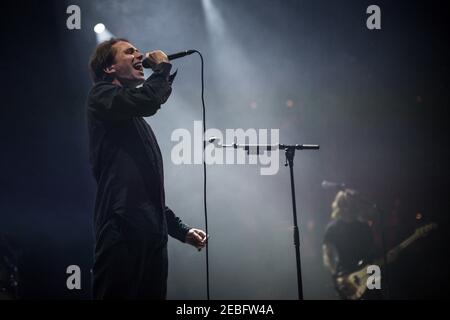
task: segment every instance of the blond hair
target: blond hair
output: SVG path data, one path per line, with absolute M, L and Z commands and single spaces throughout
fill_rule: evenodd
M 346 190 L 342 190 L 337 193 L 331 207 L 332 208 L 331 217 L 333 219 L 340 217 L 349 217 L 354 218 L 358 217 L 359 213 L 362 209 L 359 203 L 355 200 L 354 195 L 354 191 L 347 189 Z

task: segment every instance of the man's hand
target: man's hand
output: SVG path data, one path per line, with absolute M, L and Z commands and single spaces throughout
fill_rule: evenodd
M 195 247 L 200 251 L 206 245 L 207 237 L 205 232 L 199 229 L 191 228 L 186 235 L 186 237 L 185 242 Z
M 160 63 L 163 62 L 169 62 L 169 60 L 167 56 L 163 51 L 159 50 L 154 50 L 156 51 L 153 51 L 146 53 L 146 58 L 148 58 L 148 61 L 152 70 Z

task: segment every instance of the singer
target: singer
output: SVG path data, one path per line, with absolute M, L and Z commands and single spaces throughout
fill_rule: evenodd
M 94 219 L 95 244 L 93 274 L 93 299 L 166 299 L 168 266 L 167 249 L 168 234 L 201 250 L 206 244 L 206 235 L 204 231 L 188 227 L 165 205 L 163 163 L 161 153 L 155 136 L 151 128 L 143 118 L 154 115 L 169 98 L 175 74 L 170 75 L 171 65 L 166 54 L 159 50 L 147 53 L 146 59 L 153 71 L 152 75 L 145 80 L 142 63 L 144 55 L 126 39 L 112 39 L 98 45 L 91 57 L 89 65 L 94 83 L 87 100 L 87 114 L 89 137 L 90 160 L 93 174 L 97 184 Z

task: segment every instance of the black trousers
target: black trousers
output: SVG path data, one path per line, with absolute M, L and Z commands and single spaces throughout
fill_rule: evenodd
M 121 219 L 113 218 L 101 229 L 95 248 L 93 275 L 93 299 L 142 299 L 161 300 L 166 299 L 168 266 L 167 247 L 167 238 L 160 235 L 150 234 L 143 224 L 137 227 Z

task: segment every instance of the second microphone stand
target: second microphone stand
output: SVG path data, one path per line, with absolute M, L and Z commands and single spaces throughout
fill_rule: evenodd
M 296 258 L 298 294 L 298 299 L 303 301 L 303 289 L 301 271 L 300 246 L 300 240 L 297 216 L 296 199 L 294 177 L 293 169 L 294 163 L 294 159 L 296 150 L 317 150 L 321 146 L 313 144 L 297 144 L 293 145 L 277 144 L 273 145 L 261 144 L 242 144 L 232 143 L 234 144 L 217 145 L 220 147 L 227 147 L 240 148 L 245 149 L 249 155 L 250 149 L 256 149 L 257 155 L 262 150 L 273 151 L 278 149 L 285 151 L 286 160 L 285 161 L 285 166 L 289 166 L 290 172 L 290 179 L 293 213 L 293 221 L 294 225 L 293 230 L 293 234 Z M 216 138 L 211 138 L 208 142 L 213 142 Z

